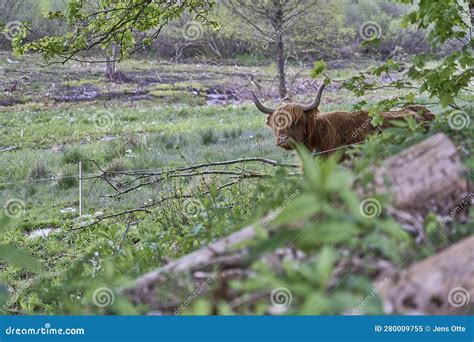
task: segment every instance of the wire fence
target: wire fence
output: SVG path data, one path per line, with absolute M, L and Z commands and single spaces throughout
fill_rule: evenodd
M 63 175 L 59 177 L 42 178 L 0 183 L 0 206 L 10 217 L 28 208 L 41 207 L 47 200 L 50 207 L 58 209 L 61 213 L 82 216 L 86 211 L 90 216 L 91 211 L 98 210 L 94 213 L 103 214 L 102 210 L 115 208 L 126 209 L 138 206 L 146 207 L 152 203 L 159 203 L 160 199 L 156 196 L 157 190 L 175 191 L 184 184 L 171 183 L 167 190 L 163 187 L 156 188 L 157 182 L 163 180 L 155 177 L 165 174 L 171 170 L 194 170 L 198 165 L 201 172 L 182 174 L 176 174 L 176 177 L 194 177 L 204 174 L 226 177 L 239 177 L 258 178 L 258 174 L 247 174 L 243 171 L 224 171 L 214 172 L 201 171 L 208 165 L 220 166 L 232 161 L 209 162 L 209 164 L 192 165 L 186 164 L 176 167 L 146 168 L 134 169 L 121 172 L 101 170 L 99 166 L 93 161 L 98 171 L 84 173 L 84 161 L 78 161 L 77 173 L 70 175 Z M 282 160 L 292 155 L 291 151 L 262 157 L 242 158 L 241 161 L 256 161 L 263 159 L 276 162 L 272 165 L 287 165 Z M 114 185 L 115 179 L 106 177 L 108 174 L 132 177 L 124 183 L 116 182 L 117 187 L 126 186 L 129 190 L 118 189 Z M 330 150 L 313 153 L 314 156 L 361 144 L 357 143 L 343 146 Z M 232 185 L 236 183 L 227 183 L 221 182 L 220 186 Z M 185 187 L 190 187 L 188 179 Z M 127 193 L 126 199 L 120 196 Z M 140 192 L 131 191 L 140 188 Z M 133 185 L 138 179 L 138 186 Z

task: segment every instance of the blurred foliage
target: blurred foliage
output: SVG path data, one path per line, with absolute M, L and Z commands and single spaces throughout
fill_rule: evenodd
M 132 2 L 103 0 L 97 3 L 90 1 L 70 1 L 65 4 L 59 0 L 24 1 L 4 0 L 5 10 L 0 16 L 0 27 L 15 21 L 23 22 L 25 29 L 13 41 L 17 52 L 38 51 L 46 58 L 60 57 L 64 59 L 111 53 L 111 47 L 115 45 L 122 46 L 120 53 L 123 58 L 132 52 L 144 55 L 157 52 L 161 58 L 177 60 L 191 59 L 210 60 L 244 59 L 250 54 L 254 61 L 266 61 L 265 57 L 274 56 L 273 41 L 239 19 L 221 2 L 203 1 L 167 2 L 161 6 L 157 3 L 149 4 L 145 1 Z M 410 54 L 431 51 L 424 34 L 425 27 L 400 29 L 401 18 L 411 7 L 388 0 L 335 0 L 331 1 L 320 1 L 303 15 L 285 23 L 285 35 L 286 58 L 289 62 L 309 64 L 316 59 L 347 59 L 367 55 L 384 59 L 391 57 L 406 59 Z M 383 38 L 381 44 L 375 47 L 361 46 L 360 29 L 366 22 L 375 22 L 380 27 Z M 191 23 L 196 35 L 189 41 L 182 36 Z M 5 49 L 9 48 L 10 42 L 4 39 L 0 43 Z M 132 25 L 134 15 L 140 16 Z M 257 23 L 265 28 L 266 23 Z
M 8 243 L 0 243 L 0 263 L 7 263 L 11 265 L 19 266 L 21 268 L 30 272 L 35 273 L 40 272 L 43 268 L 41 264 L 33 257 L 16 244 L 12 242 Z M 8 289 L 4 284 L 0 283 L 0 312 L 2 312 L 2 307 L 7 301 L 9 297 L 9 293 Z M 8 216 L 0 214 L 0 233 L 4 234 L 7 229 L 9 229 L 11 222 L 10 218 Z
M 0 3 L 0 32 L 4 30 L 8 23 L 20 22 L 24 24 L 24 26 L 29 28 L 29 34 L 31 39 L 38 39 L 45 36 L 52 35 L 57 35 L 64 34 L 67 29 L 67 25 L 56 20 L 51 21 L 44 18 L 43 13 L 50 11 L 56 11 L 64 8 L 64 0 L 24 0 L 20 1 L 14 0 L 2 0 Z M 11 50 L 11 43 L 4 34 L 0 34 L 0 49 Z

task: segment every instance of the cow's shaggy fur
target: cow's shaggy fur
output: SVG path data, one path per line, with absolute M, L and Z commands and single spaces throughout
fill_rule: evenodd
M 326 155 L 330 154 L 334 150 L 340 147 L 364 141 L 370 133 L 374 133 L 390 126 L 390 120 L 398 119 L 407 116 L 414 116 L 417 121 L 425 121 L 434 119 L 434 114 L 422 106 L 409 106 L 399 110 L 381 113 L 384 118 L 384 123 L 382 127 L 376 127 L 372 126 L 370 117 L 367 111 L 346 112 L 339 111 L 324 113 L 320 113 L 319 108 L 304 112 L 301 106 L 297 104 L 287 104 L 280 107 L 272 114 L 267 116 L 267 125 L 271 127 L 277 141 L 277 145 L 285 149 L 293 149 L 295 143 L 303 144 L 310 150 L 314 152 L 322 152 Z M 280 121 L 284 121 L 282 125 Z M 278 120 L 282 118 L 285 120 Z

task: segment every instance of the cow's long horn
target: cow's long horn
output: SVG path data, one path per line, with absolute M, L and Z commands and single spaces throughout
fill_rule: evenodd
M 307 105 L 303 105 L 303 111 L 309 111 L 318 108 L 319 105 L 321 100 L 322 94 L 323 88 L 324 90 L 325 85 L 326 84 L 322 83 L 319 88 L 315 99 L 311 104 Z
M 253 98 L 254 103 L 258 109 L 260 111 L 265 114 L 272 114 L 276 111 L 275 110 L 265 106 L 262 104 L 254 93 L 255 92 L 251 91 Z

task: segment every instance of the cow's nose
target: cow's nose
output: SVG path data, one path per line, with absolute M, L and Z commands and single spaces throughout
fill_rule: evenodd
M 287 142 L 288 140 L 288 136 L 284 135 L 286 136 L 278 136 L 277 141 L 278 144 L 283 144 Z

